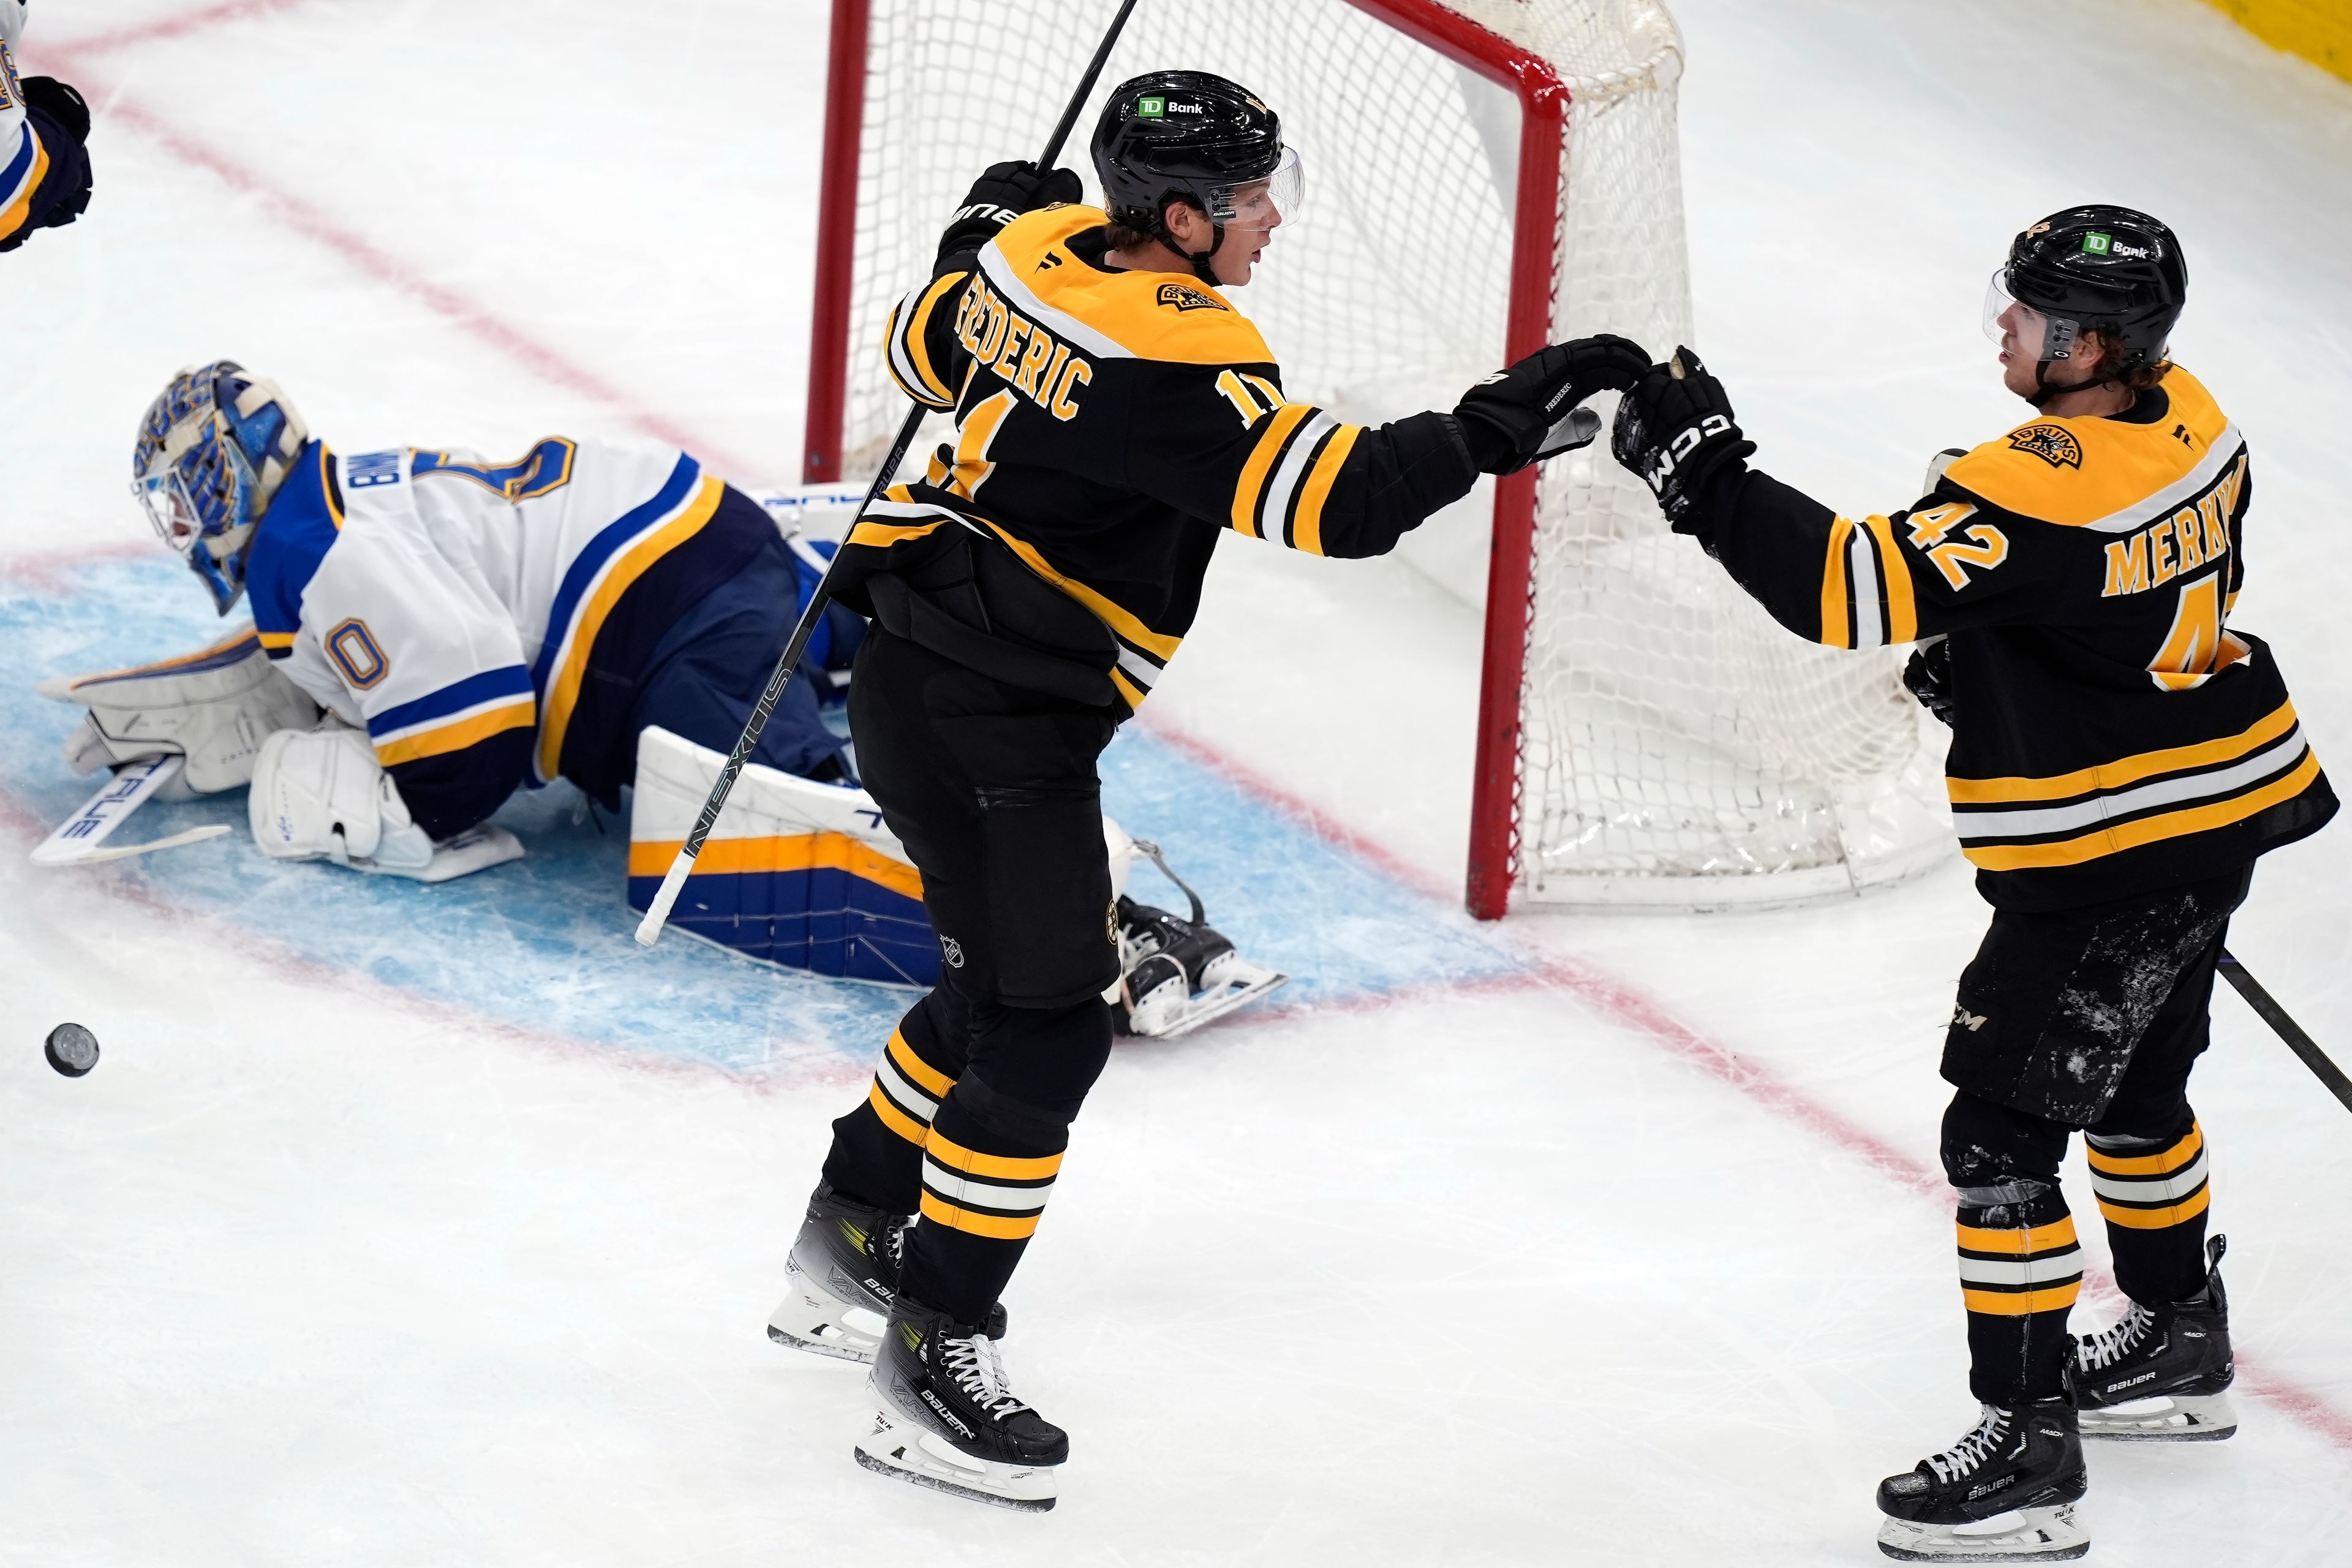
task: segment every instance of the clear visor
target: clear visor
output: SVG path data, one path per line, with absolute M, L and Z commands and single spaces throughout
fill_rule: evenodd
M 1303 164 L 1295 148 L 1284 147 L 1276 169 L 1265 178 L 1229 186 L 1210 187 L 1205 193 L 1212 218 L 1222 226 L 1264 232 L 1297 221 L 1304 204 Z
M 2016 300 L 2005 285 L 2006 268 L 1997 268 L 1990 280 L 1984 304 L 1983 327 L 1987 338 L 2014 357 L 2045 363 L 2072 359 L 2080 331 L 2079 321 L 2047 314 Z

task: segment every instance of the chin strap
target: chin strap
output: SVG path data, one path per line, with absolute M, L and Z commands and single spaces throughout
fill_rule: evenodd
M 1187 251 L 1167 226 L 1164 218 L 1158 225 L 1157 239 L 1190 263 L 1194 276 L 1205 285 L 1213 289 L 1222 286 L 1212 267 L 1213 257 L 1221 247 L 1225 235 L 1225 226 L 1213 222 L 1211 246 L 1199 253 Z
M 2025 399 L 2037 409 L 2058 397 L 2074 393 L 2090 390 L 2115 383 L 2128 369 L 2107 372 L 2078 384 L 2053 384 L 2046 380 L 2046 369 L 2054 361 L 2037 361 L 2035 374 L 2036 390 Z

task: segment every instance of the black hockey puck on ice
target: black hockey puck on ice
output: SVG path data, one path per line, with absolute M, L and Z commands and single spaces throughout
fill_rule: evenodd
M 50 1032 L 45 1044 L 45 1054 L 48 1062 L 59 1074 L 77 1079 L 87 1074 L 96 1066 L 100 1054 L 100 1044 L 93 1033 L 83 1026 L 70 1022 L 61 1024 Z

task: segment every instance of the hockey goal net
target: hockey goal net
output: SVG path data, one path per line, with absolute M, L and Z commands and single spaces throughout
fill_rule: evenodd
M 1280 358 L 1287 394 L 1364 423 L 1450 404 L 1475 379 L 1547 342 L 1611 330 L 1664 353 L 1693 334 L 1675 120 L 1682 40 L 1654 0 L 1142 0 L 1063 157 L 1095 189 L 1084 141 L 1111 85 L 1148 68 L 1200 68 L 1239 79 L 1275 106 L 1307 166 L 1308 213 L 1249 288 L 1246 306 Z M 1467 900 L 1482 918 L 1524 903 L 1692 908 L 1795 901 L 1848 892 L 1923 868 L 1949 844 L 1948 818 L 1895 653 L 1813 649 L 1773 626 L 1689 541 L 1671 536 L 1646 490 L 1604 455 L 1603 443 L 1481 489 L 1443 522 L 1482 563 L 1486 629 Z M 804 477 L 820 481 L 870 473 L 905 413 L 878 346 L 890 303 L 929 267 L 939 227 L 981 165 L 1040 148 L 1115 8 L 1109 0 L 835 0 Z

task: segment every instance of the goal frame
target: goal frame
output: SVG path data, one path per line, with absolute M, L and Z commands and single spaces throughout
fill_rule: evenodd
M 1572 94 L 1549 61 L 1433 0 L 1344 0 L 1348 4 L 1512 93 L 1519 107 L 1520 129 L 1503 364 L 1545 347 L 1551 325 L 1563 203 L 1563 156 Z M 1532 466 L 1496 480 L 1474 768 L 1465 904 L 1478 920 L 1497 920 L 1507 912 L 1517 869 L 1525 669 L 1534 602 L 1533 546 L 1538 504 L 1538 472 Z M 852 353 L 850 336 L 858 185 L 872 0 L 832 0 L 803 476 L 809 483 L 838 482 Z

